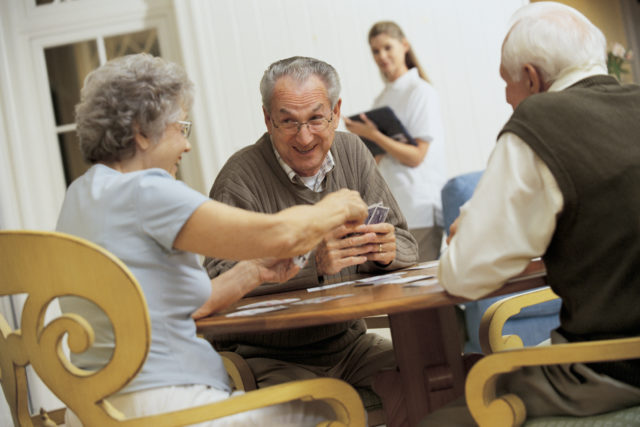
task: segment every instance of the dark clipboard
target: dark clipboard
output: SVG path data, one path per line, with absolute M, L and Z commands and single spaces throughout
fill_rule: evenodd
M 387 136 L 397 141 L 417 146 L 418 144 L 408 132 L 390 107 L 386 106 L 368 111 L 364 113 L 370 120 L 374 122 L 380 131 Z M 385 154 L 385 152 L 379 145 L 372 141 L 365 138 L 361 138 L 369 150 L 371 151 L 372 155 Z M 352 120 L 362 122 L 359 114 L 348 117 Z

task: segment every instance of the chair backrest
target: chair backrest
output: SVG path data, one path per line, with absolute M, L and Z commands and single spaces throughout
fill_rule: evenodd
M 80 238 L 56 232 L 24 231 L 0 231 L 0 296 L 25 294 L 26 298 L 18 327 L 13 331 L 4 317 L 0 316 L 0 377 L 5 395 L 11 409 L 15 426 L 32 426 L 27 400 L 25 367 L 30 364 L 41 379 L 79 418 L 93 425 L 107 425 L 122 416 L 103 399 L 124 387 L 140 370 L 148 354 L 151 337 L 150 321 L 144 296 L 135 278 L 124 264 L 109 252 L 92 243 Z M 63 339 L 67 334 L 69 349 L 77 354 L 89 348 L 94 340 L 93 330 L 86 320 L 72 313 L 61 315 L 45 325 L 45 312 L 55 298 L 72 295 L 89 300 L 102 309 L 110 319 L 117 345 L 109 362 L 99 371 L 87 371 L 74 366 L 63 352 Z
M 471 198 L 476 186 L 482 175 L 482 171 L 477 171 L 464 174 L 449 179 L 443 187 L 441 191 L 442 207 L 443 211 L 444 229 L 448 233 L 450 226 L 459 214 L 460 208 L 465 202 Z

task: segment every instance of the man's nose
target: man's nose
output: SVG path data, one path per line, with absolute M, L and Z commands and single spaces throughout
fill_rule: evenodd
M 306 123 L 302 123 L 300 126 L 297 134 L 296 137 L 298 141 L 304 143 L 308 143 L 312 141 L 313 139 L 313 135 L 309 128 L 309 125 Z

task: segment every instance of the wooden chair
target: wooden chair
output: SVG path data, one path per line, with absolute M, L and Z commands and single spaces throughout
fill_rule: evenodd
M 222 356 L 226 370 L 229 374 L 236 389 L 247 391 L 257 390 L 257 384 L 253 373 L 249 365 L 243 357 L 233 352 L 223 351 L 218 353 Z M 365 389 L 361 389 L 357 392 L 364 406 L 367 410 L 367 425 L 371 427 L 385 424 L 385 414 L 381 404 L 380 399 L 373 391 L 369 391 Z
M 123 387 L 140 371 L 149 350 L 151 336 L 150 321 L 144 296 L 135 278 L 123 263 L 107 251 L 88 241 L 61 233 L 28 231 L 0 231 L 0 295 L 27 294 L 19 328 L 12 330 L 6 320 L 0 315 L 0 380 L 16 426 L 55 425 L 63 420 L 64 410 L 32 416 L 28 410 L 25 368 L 30 364 L 49 389 L 88 426 L 170 426 L 187 425 L 293 400 L 323 400 L 332 407 L 336 415 L 336 425 L 365 426 L 365 412 L 358 394 L 347 383 L 333 379 L 318 379 L 299 381 L 254 391 L 219 402 L 142 418 L 127 419 L 108 402 L 109 397 Z M 110 361 L 99 371 L 85 371 L 73 365 L 64 354 L 62 346 L 63 338 L 67 335 L 70 351 L 78 353 L 90 348 L 93 341 L 93 330 L 85 319 L 74 313 L 64 314 L 44 325 L 45 310 L 56 297 L 74 295 L 94 302 L 106 313 L 112 323 L 117 344 Z
M 468 406 L 475 420 L 481 427 L 486 426 L 496 427 L 505 426 L 561 426 L 574 425 L 579 420 L 581 426 L 612 425 L 640 425 L 640 406 L 625 409 L 595 416 L 577 418 L 564 416 L 527 419 L 524 405 L 521 399 L 513 394 L 496 397 L 496 379 L 501 374 L 511 372 L 525 366 L 533 366 L 570 363 L 583 363 L 640 358 L 640 337 L 564 344 L 524 348 L 521 340 L 516 336 L 502 336 L 502 329 L 506 320 L 511 316 L 519 312 L 521 308 L 559 297 L 547 288 L 503 299 L 493 304 L 482 318 L 481 331 L 481 341 L 484 351 L 488 354 L 474 365 L 467 377 L 465 391 Z M 614 424 L 617 419 L 620 423 Z

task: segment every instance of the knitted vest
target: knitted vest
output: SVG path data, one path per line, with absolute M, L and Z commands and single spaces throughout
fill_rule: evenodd
M 584 341 L 640 335 L 640 189 L 640 85 L 621 85 L 610 76 L 595 76 L 583 80 L 565 90 L 530 96 L 521 103 L 501 132 L 512 132 L 526 142 L 548 167 L 558 184 L 565 202 L 551 241 L 543 257 L 547 270 L 549 285 L 563 300 L 560 332 L 570 341 Z M 590 365 L 599 371 L 640 386 L 640 360 L 626 363 Z

